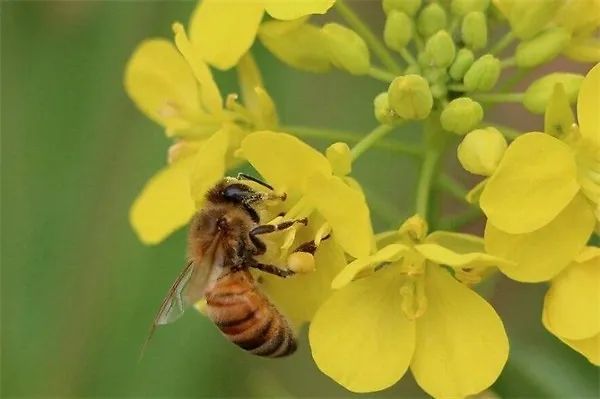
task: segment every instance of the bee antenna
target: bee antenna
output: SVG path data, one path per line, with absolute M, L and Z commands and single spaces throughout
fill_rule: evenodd
M 255 177 L 242 173 L 238 173 L 237 178 L 239 180 L 249 180 L 261 185 L 272 191 L 275 189 L 272 186 L 265 182 Z

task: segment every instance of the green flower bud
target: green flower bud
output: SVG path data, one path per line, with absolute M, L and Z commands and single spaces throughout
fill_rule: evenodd
M 544 113 L 553 91 L 556 84 L 561 83 L 568 99 L 570 104 L 575 104 L 580 86 L 584 78 L 584 75 L 569 73 L 552 73 L 536 80 L 529 86 L 525 93 L 523 101 L 524 106 L 531 112 L 540 114 Z
M 555 16 L 559 8 L 564 4 L 564 0 L 539 0 L 535 1 L 513 1 L 510 8 L 509 15 L 507 16 L 513 32 L 519 39 L 526 40 L 531 38 L 544 29 Z
M 331 61 L 336 67 L 343 69 L 354 75 L 359 75 L 366 74 L 370 67 L 370 61 L 368 48 L 365 42 L 356 32 L 337 23 L 328 23 L 321 28 L 326 37 Z
M 409 65 L 405 70 L 405 72 L 404 72 L 406 75 L 411 74 L 415 74 L 420 75 L 421 73 L 421 68 L 417 65 Z
M 465 86 L 468 91 L 481 90 L 483 91 L 492 89 L 495 85 L 500 75 L 501 69 L 500 61 L 490 54 L 486 54 L 475 61 L 465 74 L 463 81 Z
M 463 78 L 468 69 L 470 68 L 474 61 L 474 55 L 472 51 L 465 48 L 463 48 L 458 51 L 454 61 L 452 65 L 449 70 L 449 74 L 452 79 L 459 81 Z
M 467 14 L 462 21 L 461 32 L 462 38 L 465 44 L 474 50 L 483 49 L 487 43 L 487 25 L 486 16 L 481 12 L 474 11 Z
M 326 151 L 326 156 L 329 162 L 332 167 L 333 174 L 337 176 L 344 176 L 348 175 L 351 171 L 351 166 L 352 162 L 350 149 L 346 143 L 341 142 L 337 142 L 329 146 Z
M 452 101 L 445 107 L 440 116 L 440 121 L 443 128 L 448 131 L 462 135 L 463 135 L 470 131 L 482 121 L 483 117 L 483 110 L 480 104 L 467 97 L 461 97 Z
M 445 69 L 440 67 L 429 67 L 424 69 L 421 75 L 431 83 L 431 84 L 436 83 L 444 84 L 448 82 L 449 78 L 447 74 Z
M 389 14 L 394 10 L 406 13 L 411 17 L 415 15 L 418 10 L 421 6 L 422 0 L 383 0 L 382 4 L 384 12 L 387 14 Z
M 399 52 L 406 47 L 407 44 L 411 41 L 413 34 L 413 28 L 414 30 L 412 19 L 406 14 L 400 11 L 392 10 L 387 17 L 384 29 L 384 43 L 390 48 Z
M 463 168 L 471 173 L 486 176 L 490 176 L 495 171 L 507 148 L 507 142 L 503 135 L 496 128 L 487 128 L 485 129 L 478 129 L 473 131 L 466 135 L 457 150 L 458 158 Z
M 452 0 L 450 7 L 452 14 L 459 16 L 463 16 L 473 11 L 478 12 L 482 12 L 486 10 L 489 4 L 489 0 Z
M 447 16 L 442 6 L 436 3 L 432 3 L 421 10 L 417 20 L 417 27 L 420 34 L 425 37 L 429 37 L 438 31 L 445 28 L 447 24 Z
M 560 54 L 570 40 L 570 33 L 565 29 L 561 27 L 555 27 L 547 30 L 541 33 L 532 39 L 522 42 L 517 46 L 515 54 L 516 66 L 523 68 L 529 68 L 537 66 L 550 61 Z
M 430 86 L 430 88 L 433 98 L 438 99 L 445 99 L 447 95 L 448 90 L 446 85 L 442 83 L 435 83 Z
M 433 65 L 438 67 L 445 68 L 449 66 L 454 59 L 455 53 L 456 51 L 454 43 L 451 36 L 444 30 L 440 30 L 428 39 L 425 46 L 425 53 Z
M 373 101 L 374 107 L 374 114 L 377 121 L 383 124 L 391 124 L 399 119 L 395 112 L 391 108 L 389 102 L 389 97 L 387 92 L 383 92 L 376 96 Z
M 423 119 L 427 117 L 431 111 L 433 104 L 433 97 L 427 81 L 422 77 L 418 75 L 405 75 L 394 78 L 388 89 L 389 102 L 391 107 L 401 118 L 409 120 L 419 119 Z

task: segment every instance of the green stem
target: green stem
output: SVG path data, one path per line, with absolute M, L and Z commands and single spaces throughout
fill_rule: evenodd
M 515 37 L 512 31 L 508 31 L 495 45 L 489 52 L 490 54 L 495 55 L 499 53 L 512 43 L 515 39 Z
M 365 136 L 357 143 L 352 147 L 351 151 L 351 155 L 353 162 L 357 159 L 366 151 L 370 148 L 378 141 L 393 130 L 395 126 L 389 125 L 379 125 L 369 133 Z
M 477 93 L 470 96 L 472 99 L 480 102 L 495 103 L 521 103 L 524 97 L 524 93 Z
M 373 52 L 388 69 L 394 73 L 399 74 L 401 73 L 401 69 L 385 46 L 371 30 L 350 7 L 346 4 L 345 0 L 337 0 L 335 5 L 338 12 L 347 22 L 366 42 Z
M 392 81 L 396 76 L 393 74 L 385 70 L 375 67 L 371 66 L 368 72 L 368 75 L 378 80 L 388 83 Z
M 439 113 L 429 115 L 431 116 L 425 121 L 424 133 L 427 145 L 427 149 L 423 161 L 417 186 L 416 201 L 416 212 L 427 221 L 429 210 L 430 195 L 440 158 L 446 143 L 445 133 L 442 129 L 439 122 Z
M 450 84 L 447 86 L 448 90 L 460 92 L 464 92 L 468 91 L 464 85 L 462 84 Z
M 520 136 L 521 133 L 515 129 L 514 129 L 510 127 L 498 124 L 494 124 L 490 125 L 492 126 L 499 130 L 507 139 L 512 140 L 513 140 Z
M 503 69 L 515 66 L 516 64 L 516 59 L 513 55 L 513 57 L 511 57 L 501 60 L 500 65 L 502 69 Z
M 442 189 L 449 193 L 455 198 L 459 200 L 465 201 L 465 198 L 468 192 L 461 184 L 452 177 L 446 173 L 442 173 L 439 177 L 437 181 L 437 185 Z
M 452 216 L 446 217 L 441 219 L 438 226 L 440 230 L 447 230 L 454 231 L 465 225 L 470 223 L 482 217 L 482 213 L 479 208 L 475 207 L 471 207 L 462 213 Z
M 333 141 L 342 141 L 353 144 L 359 142 L 362 137 L 356 133 L 351 133 L 332 129 L 328 129 L 300 126 L 284 126 L 280 128 L 284 131 L 290 132 L 302 137 L 314 138 Z M 396 140 L 382 139 L 373 144 L 374 147 L 404 154 L 416 157 L 420 157 L 423 151 L 420 146 L 412 145 L 395 141 Z
M 417 66 L 418 64 L 417 60 L 414 57 L 410 51 L 405 48 L 403 48 L 400 52 L 401 57 L 405 60 L 406 63 L 410 65 Z

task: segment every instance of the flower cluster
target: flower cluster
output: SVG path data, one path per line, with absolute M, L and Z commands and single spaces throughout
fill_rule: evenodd
M 260 260 L 298 272 L 287 280 L 262 273 L 261 287 L 295 324 L 309 323 L 309 340 L 314 361 L 321 371 L 352 392 L 380 391 L 396 383 L 410 369 L 421 389 L 435 397 L 464 397 L 486 390 L 498 378 L 508 358 L 509 341 L 500 318 L 490 303 L 472 289 L 481 281 L 501 275 L 520 282 L 549 282 L 542 315 L 535 315 L 551 333 L 595 364 L 600 364 L 600 249 L 594 245 L 600 226 L 600 63 L 584 75 L 557 71 L 538 77 L 523 93 L 509 91 L 528 72 L 562 55 L 582 63 L 600 62 L 600 43 L 595 35 L 600 25 L 600 3 L 596 0 L 438 0 L 382 0 L 385 21 L 380 39 L 344 0 L 247 1 L 202 0 L 193 13 L 187 32 L 180 23 L 173 24 L 174 42 L 154 38 L 141 43 L 129 60 L 125 74 L 125 90 L 141 111 L 164 128 L 173 145 L 168 149 L 167 165 L 150 179 L 131 208 L 130 221 L 142 242 L 155 245 L 183 226 L 202 205 L 206 191 L 231 171 L 248 164 L 278 192 L 286 192 L 287 201 L 260 211 L 261 222 L 273 224 L 307 218 L 308 223 L 264 236 L 267 250 Z M 322 154 L 298 138 L 304 132 L 280 124 L 274 100 L 269 96 L 251 50 L 256 39 L 286 66 L 319 74 L 333 69 L 382 82 L 383 88 L 373 100 L 374 129 L 350 148 L 343 133 Z M 355 159 L 378 145 L 414 155 L 422 162 L 413 214 L 397 231 L 373 232 L 367 199 L 359 182 L 350 177 Z M 496 103 L 518 103 L 534 114 L 545 114 L 544 131 L 519 134 L 515 129 L 485 120 L 487 108 Z M 452 147 L 465 171 L 485 177 L 469 193 L 443 169 L 443 155 Z M 434 184 L 464 201 L 465 213 L 454 218 L 442 216 L 432 200 Z M 422 121 L 422 146 L 414 149 L 390 137 L 407 120 Z M 211 75 L 211 68 L 237 70 L 240 94 L 222 95 Z M 458 232 L 460 227 L 474 216 L 487 218 L 483 237 Z M 312 240 L 318 248 L 313 258 L 298 260 L 294 248 Z M 313 14 L 328 14 L 333 8 L 345 22 L 314 23 Z M 322 137 L 337 137 L 334 131 Z

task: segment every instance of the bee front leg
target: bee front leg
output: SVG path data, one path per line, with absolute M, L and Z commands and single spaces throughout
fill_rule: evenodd
M 269 224 L 261 225 L 254 227 L 249 233 L 249 237 L 251 241 L 254 245 L 256 249 L 254 253 L 256 255 L 263 255 L 266 251 L 266 246 L 257 236 L 262 234 L 266 234 L 274 232 L 279 231 L 285 230 L 291 227 L 296 223 L 300 223 L 306 226 L 308 222 L 306 218 L 301 219 L 288 221 L 273 225 Z
M 284 278 L 288 277 L 295 274 L 292 270 L 286 269 L 282 269 L 274 265 L 266 264 L 256 262 L 249 265 L 251 267 L 262 271 L 271 274 Z

